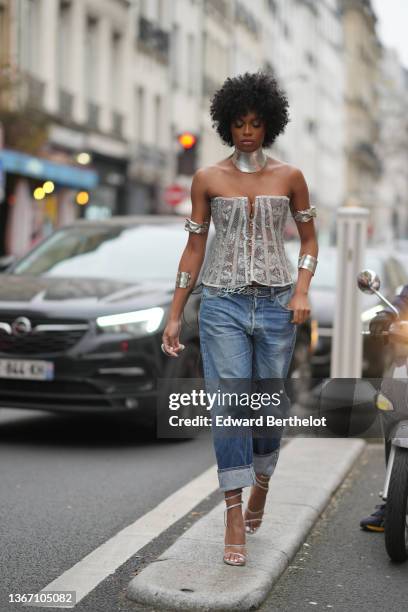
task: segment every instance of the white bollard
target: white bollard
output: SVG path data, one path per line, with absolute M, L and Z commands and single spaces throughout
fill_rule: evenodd
M 366 245 L 368 213 L 368 209 L 360 207 L 340 207 L 337 212 L 337 264 L 336 299 L 333 327 L 331 354 L 331 378 L 360 378 L 362 373 L 362 350 L 361 293 L 357 286 L 357 276 L 364 266 L 364 256 Z

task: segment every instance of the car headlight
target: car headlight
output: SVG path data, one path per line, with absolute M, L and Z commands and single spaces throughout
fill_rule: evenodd
M 377 409 L 384 411 L 393 411 L 394 407 L 392 403 L 383 393 L 379 392 L 378 392 L 376 396 L 375 404 L 376 404 Z
M 158 307 L 148 309 L 123 313 L 98 317 L 96 320 L 98 331 L 105 333 L 128 333 L 134 336 L 141 336 L 155 332 L 159 327 L 162 321 L 165 312 L 163 308 Z

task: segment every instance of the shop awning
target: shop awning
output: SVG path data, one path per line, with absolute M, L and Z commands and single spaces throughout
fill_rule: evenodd
M 41 180 L 50 180 L 58 184 L 76 189 L 84 189 L 89 190 L 97 186 L 98 182 L 98 173 L 92 170 L 83 169 L 68 165 L 54 162 L 12 150 L 2 149 L 0 152 L 0 158 L 4 172 L 18 174 L 24 176 Z

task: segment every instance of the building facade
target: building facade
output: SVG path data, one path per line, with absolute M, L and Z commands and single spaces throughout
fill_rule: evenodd
M 378 200 L 379 204 L 374 211 L 375 217 L 374 222 L 375 240 L 390 243 L 394 238 L 405 239 L 408 235 L 408 119 L 407 111 L 408 105 L 408 70 L 402 67 L 397 53 L 393 50 L 384 48 L 380 67 L 381 73 L 379 87 L 379 112 L 381 117 L 379 139 L 379 154 L 382 166 L 382 172 L 378 189 Z
M 343 204 L 345 196 L 344 142 L 345 122 L 344 95 L 345 91 L 344 50 L 343 26 L 337 0 L 322 0 L 318 3 L 308 0 L 267 0 L 266 5 L 266 16 L 264 20 L 264 55 L 273 70 L 278 76 L 289 97 L 291 119 L 285 131 L 276 144 L 276 151 L 279 157 L 301 168 L 309 187 L 311 201 L 319 210 L 319 238 L 322 243 L 329 243 L 333 236 L 336 209 Z
M 7 101 L 2 110 L 10 115 L 3 122 L 8 135 L 0 155 L 7 177 L 3 216 L 3 250 L 20 255 L 58 227 L 79 216 L 100 217 L 124 211 L 124 195 L 127 183 L 128 145 L 124 135 L 129 119 L 126 101 L 126 75 L 125 66 L 129 66 L 132 36 L 128 23 L 129 2 L 121 0 L 16 0 L 11 2 L 8 17 L 10 36 L 10 71 L 12 83 Z
M 378 148 L 380 127 L 378 86 L 380 77 L 381 46 L 376 31 L 377 18 L 372 8 L 370 0 L 342 0 L 342 7 L 346 52 L 345 60 L 346 78 L 346 179 L 347 203 L 366 207 L 370 210 L 369 226 L 370 236 L 374 237 L 375 211 L 381 205 L 378 191 L 382 170 L 382 164 Z
M 3 107 L 28 112 L 13 123 L 14 149 L 30 156 L 16 161 L 15 152 L 0 154 L 6 159 L 7 195 L 1 212 L 3 228 L 11 208 L 15 219 L 30 207 L 26 227 L 32 223 L 31 237 L 19 242 L 22 251 L 40 237 L 41 213 L 46 233 L 78 215 L 94 218 L 117 214 L 170 212 L 163 195 L 167 186 L 176 183 L 190 187 L 191 175 L 180 176 L 177 160 L 180 150 L 177 135 L 190 131 L 197 139 L 197 166 L 209 165 L 233 152 L 221 142 L 212 125 L 209 111 L 211 96 L 227 77 L 261 69 L 273 72 L 289 97 L 290 123 L 271 148 L 270 155 L 301 168 L 309 185 L 311 202 L 319 209 L 318 229 L 322 244 L 335 238 L 335 209 L 344 204 L 368 205 L 372 235 L 388 218 L 401 233 L 403 189 L 402 155 L 393 163 L 383 162 L 379 143 L 391 138 L 389 124 L 380 125 L 381 104 L 386 105 L 396 97 L 404 105 L 404 74 L 395 58 L 380 63 L 382 50 L 376 32 L 376 18 L 369 0 L 187 0 L 5 0 L 0 0 L 0 52 L 9 65 L 7 76 L 15 78 L 12 88 L 2 88 Z M 55 191 L 38 202 L 33 201 L 33 192 L 46 179 L 46 172 L 56 178 Z M 79 205 L 76 199 L 79 189 L 90 193 L 86 204 Z M 16 238 L 10 239 L 5 250 L 16 250 Z M 26 133 L 31 135 L 20 148 L 20 135 Z M 392 131 L 398 133 L 401 117 Z M 396 212 L 390 202 L 398 202 Z M 57 172 L 64 165 L 67 172 Z

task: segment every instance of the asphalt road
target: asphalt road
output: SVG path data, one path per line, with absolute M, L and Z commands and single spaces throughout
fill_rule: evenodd
M 380 500 L 378 493 L 382 489 L 384 474 L 383 447 L 377 444 L 370 444 L 347 477 L 318 521 L 306 541 L 261 608 L 259 612 L 297 612 L 307 610 L 332 610 L 336 612 L 374 612 L 386 610 L 390 612 L 404 612 L 408 607 L 408 564 L 393 564 L 386 555 L 383 534 L 362 531 L 359 527 L 360 518 L 368 514 Z
M 1 532 L 0 565 L 0 612 L 39 609 L 9 602 L 9 593 L 37 592 L 119 531 L 153 508 L 172 493 L 200 474 L 214 463 L 213 449 L 209 439 L 183 440 L 154 440 L 135 424 L 131 425 L 98 417 L 88 418 L 56 416 L 38 412 L 0 409 L 0 456 L 1 468 L 0 491 Z M 133 559 L 87 597 L 79 603 L 75 610 L 114 612 L 121 609 L 117 600 L 131 578 Z
M 147 438 L 145 430 L 118 422 L 55 416 L 46 414 L 5 410 L 0 412 L 0 458 L 2 469 L 0 484 L 0 504 L 2 517 L 0 587 L 0 612 L 39 609 L 8 603 L 8 593 L 36 592 L 119 531 L 153 508 L 161 501 L 214 463 L 213 450 L 208 437 L 191 441 L 157 441 Z M 309 609 L 330 609 L 346 612 L 357 610 L 401 612 L 407 609 L 408 589 L 408 565 L 393 565 L 386 556 L 382 534 L 363 533 L 358 527 L 359 519 L 380 502 L 378 495 L 383 483 L 383 448 L 379 445 L 371 444 L 351 472 L 316 525 L 310 536 L 260 610 L 292 612 Z M 196 520 L 221 500 L 221 494 L 216 491 L 159 537 L 148 544 L 137 558 L 131 558 L 100 584 L 74 608 L 79 612 L 125 612 L 148 610 L 126 599 L 126 588 L 135 571 L 153 560 Z

